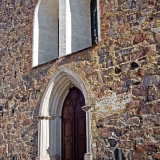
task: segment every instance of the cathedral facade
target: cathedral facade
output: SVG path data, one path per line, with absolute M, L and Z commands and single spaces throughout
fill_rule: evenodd
M 7 160 L 111 160 L 160 160 L 160 2 L 157 0 L 0 0 L 0 111 L 0 160 Z

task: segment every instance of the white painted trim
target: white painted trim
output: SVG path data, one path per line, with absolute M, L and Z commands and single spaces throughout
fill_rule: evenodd
M 61 57 L 65 55 L 66 55 L 66 17 L 65 19 L 66 15 L 65 17 L 66 13 L 66 1 L 62 0 L 59 0 L 59 57 Z
M 38 145 L 39 143 L 38 155 L 40 159 L 40 160 L 44 157 L 46 157 L 51 159 L 51 157 L 61 157 L 61 118 L 60 118 L 62 110 L 64 100 L 68 92 L 70 87 L 74 85 L 81 90 L 84 96 L 85 101 L 85 105 L 88 106 L 90 105 L 90 98 L 88 94 L 87 87 L 84 82 L 79 76 L 78 74 L 64 67 L 62 67 L 56 72 L 50 81 L 43 95 L 41 102 L 38 116 L 43 117 L 48 117 L 52 116 L 56 118 L 54 120 L 44 119 L 39 119 L 38 128 L 38 132 L 39 140 Z M 86 131 L 87 151 L 86 155 L 88 155 L 91 151 L 91 144 L 90 140 L 91 136 L 90 121 L 90 110 L 86 111 Z
M 92 158 L 92 154 L 90 153 L 86 153 L 84 156 L 84 160 L 94 160 Z
M 54 59 L 58 58 L 58 26 L 59 6 L 59 0 L 38 0 L 37 4 L 35 8 L 34 16 L 33 29 L 33 44 L 32 63 L 32 67 L 35 67 L 39 65 L 47 62 Z
M 100 12 L 100 3 L 99 5 L 100 1 L 101 0 L 97 0 L 97 15 L 98 29 L 98 42 L 101 41 L 101 36 L 100 23 L 100 15 L 101 17 Z
M 56 158 L 54 157 L 36 157 L 36 160 L 56 160 Z M 60 160 L 60 159 L 59 158 L 59 160 Z
M 38 64 L 38 55 L 39 41 L 38 42 L 39 36 L 39 27 L 38 16 L 38 12 L 41 1 L 42 0 L 38 0 L 37 4 L 35 8 L 34 16 L 33 27 L 33 46 L 32 50 L 33 48 L 32 59 L 32 67 L 37 66 Z
M 86 133 L 87 139 L 87 153 L 91 152 L 91 144 L 90 140 L 91 134 L 91 127 L 90 114 L 90 110 L 86 111 L 86 125 L 87 123 L 86 131 L 87 135 Z
M 72 53 L 72 47 L 71 49 L 72 45 L 72 24 L 71 15 L 70 0 L 66 0 L 66 54 L 68 54 Z

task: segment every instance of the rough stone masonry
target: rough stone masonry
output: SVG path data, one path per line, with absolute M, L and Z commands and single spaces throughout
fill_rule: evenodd
M 27 160 L 36 159 L 38 146 L 37 139 L 38 134 L 37 129 L 37 121 L 35 117 L 38 113 L 42 95 L 49 81 L 59 67 L 64 66 L 77 73 L 87 85 L 91 100 L 93 105 L 91 109 L 91 130 L 92 152 L 94 160 L 110 160 L 114 159 L 114 151 L 115 147 L 122 149 L 125 160 L 160 160 L 160 0 L 100 0 L 100 22 L 101 40 L 98 44 L 77 53 L 62 57 L 35 68 L 31 68 L 32 56 L 33 20 L 35 7 L 38 0 L 0 0 L 0 102 L 0 160 L 6 160 L 16 155 L 21 159 Z

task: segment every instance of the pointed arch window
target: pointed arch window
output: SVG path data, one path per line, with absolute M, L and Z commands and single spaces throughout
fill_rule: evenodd
M 43 0 L 39 0 L 36 7 L 34 17 L 34 26 L 33 49 L 32 67 L 37 66 L 62 56 L 76 52 L 89 47 L 95 44 L 100 40 L 99 25 L 99 8 L 97 4 L 99 4 L 98 0 Z

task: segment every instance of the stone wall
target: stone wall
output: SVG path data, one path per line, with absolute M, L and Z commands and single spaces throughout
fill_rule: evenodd
M 60 68 L 64 66 L 76 72 L 83 80 L 87 86 L 89 93 L 92 106 L 91 111 L 92 152 L 95 160 L 108 159 L 114 159 L 114 147 L 121 148 L 124 156 L 126 160 L 136 160 L 160 159 L 160 120 L 159 116 L 160 110 L 160 31 L 160 3 L 156 0 L 100 0 L 101 41 L 98 44 L 80 52 L 75 53 L 44 64 L 35 68 L 31 68 L 32 56 L 32 45 L 33 21 L 34 9 L 38 0 L 0 0 L 0 61 L 0 154 L 0 158 L 5 160 L 16 155 L 21 159 L 34 159 L 37 155 L 37 119 L 35 118 L 38 114 L 41 98 L 44 91 L 49 81 L 54 74 Z

